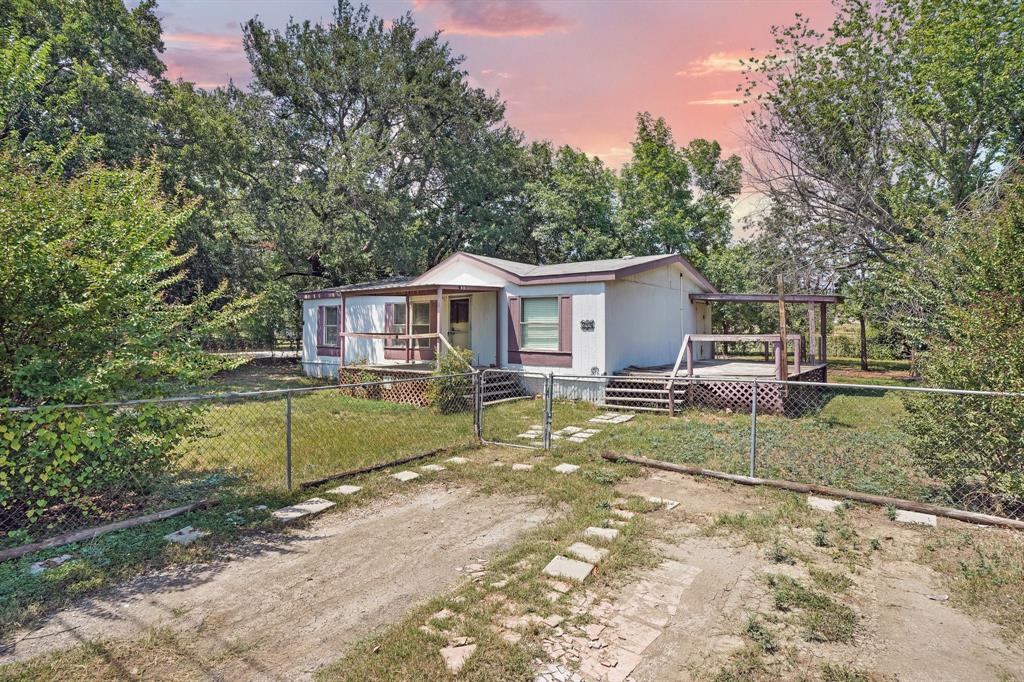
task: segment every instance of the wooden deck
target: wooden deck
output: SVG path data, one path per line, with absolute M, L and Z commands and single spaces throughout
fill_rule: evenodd
M 769 362 L 727 360 L 699 360 L 694 362 L 693 377 L 698 378 L 747 379 L 774 379 L 776 375 L 775 363 Z M 666 364 L 649 367 L 628 367 L 617 374 L 621 376 L 642 377 L 657 377 L 668 378 L 672 370 L 672 364 Z M 820 364 L 801 364 L 800 375 L 825 366 Z M 791 380 L 797 376 L 796 368 L 792 363 L 789 367 Z M 685 369 L 681 369 L 678 376 L 686 377 Z

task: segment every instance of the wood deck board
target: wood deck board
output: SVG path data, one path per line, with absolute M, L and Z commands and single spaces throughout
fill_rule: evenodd
M 771 379 L 775 378 L 776 369 L 774 363 L 743 361 L 715 360 L 699 360 L 694 363 L 694 378 L 706 378 Z M 630 377 L 669 377 L 672 370 L 671 364 L 649 367 L 629 367 L 622 371 L 619 375 Z M 801 374 L 823 366 L 818 364 L 806 364 L 801 366 Z M 678 376 L 686 377 L 685 371 L 681 370 Z

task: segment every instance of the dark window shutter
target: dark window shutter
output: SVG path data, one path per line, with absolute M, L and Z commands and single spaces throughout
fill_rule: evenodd
M 435 333 L 438 331 L 437 326 L 437 300 L 431 300 L 429 304 L 429 333 Z
M 508 352 L 518 352 L 520 348 L 520 340 L 521 336 L 520 323 L 521 325 L 520 311 L 521 299 L 518 297 L 508 297 Z
M 572 297 L 567 295 L 561 296 L 559 302 L 560 306 L 559 313 L 559 352 L 572 352 L 572 333 L 573 329 L 572 320 Z
M 393 331 L 395 316 L 395 303 L 385 303 L 385 324 L 384 331 L 389 333 Z
M 316 345 L 322 345 L 324 344 L 325 306 L 318 306 L 317 310 Z

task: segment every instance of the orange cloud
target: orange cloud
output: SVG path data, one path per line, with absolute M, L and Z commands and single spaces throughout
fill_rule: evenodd
M 720 73 L 740 72 L 745 68 L 740 62 L 746 55 L 741 53 L 715 52 L 690 62 L 687 68 L 676 72 L 675 76 L 702 76 Z
M 520 37 L 537 36 L 554 31 L 564 32 L 572 25 L 571 21 L 545 9 L 533 0 L 479 0 L 472 2 L 453 0 L 412 0 L 417 10 L 432 6 L 441 7 L 444 15 L 437 23 L 438 27 L 451 34 L 474 36 L 503 37 L 516 36 Z

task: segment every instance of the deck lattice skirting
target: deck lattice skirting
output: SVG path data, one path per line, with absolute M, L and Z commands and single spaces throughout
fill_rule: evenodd
M 717 381 L 713 379 L 697 379 L 691 382 L 680 376 L 673 385 L 672 396 L 677 410 L 692 407 L 704 407 L 742 413 L 750 413 L 753 393 L 753 381 Z M 668 378 L 632 376 L 611 379 L 606 390 L 606 407 L 668 413 L 669 407 Z M 813 408 L 814 401 L 810 399 L 816 393 L 814 387 L 798 386 L 789 386 L 787 392 L 784 385 L 758 382 L 758 413 L 792 416 L 798 416 Z M 824 383 L 827 379 L 826 366 L 818 366 L 789 377 L 793 381 Z
M 398 404 L 403 404 L 426 408 L 429 404 L 427 393 L 430 382 L 428 372 L 413 370 L 379 368 L 345 367 L 340 369 L 339 381 L 343 384 L 352 384 L 372 382 L 385 382 L 398 379 L 420 379 L 416 381 L 402 381 L 397 383 L 379 384 L 363 387 L 342 388 L 344 394 L 359 398 L 382 400 Z

